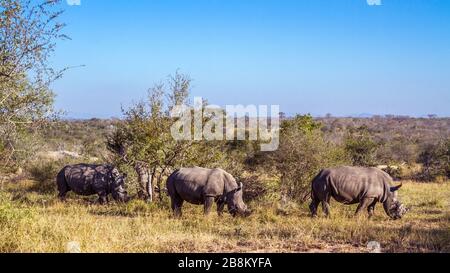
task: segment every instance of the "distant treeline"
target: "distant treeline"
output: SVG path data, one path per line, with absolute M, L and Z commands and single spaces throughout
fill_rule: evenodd
M 398 165 L 404 163 L 410 164 L 419 163 L 424 163 L 424 154 L 435 146 L 450 139 L 450 118 L 415 118 L 400 116 L 371 117 L 369 118 L 340 118 L 334 117 L 314 118 L 323 133 L 324 139 L 338 145 L 351 146 L 351 139 L 355 142 L 355 152 L 363 156 L 363 153 L 371 153 L 365 162 L 354 162 L 359 165 Z M 124 121 L 117 119 L 91 119 L 89 120 L 65 120 L 54 123 L 43 131 L 44 145 L 46 150 L 71 150 L 94 157 L 102 158 L 106 150 L 106 137 L 113 132 L 116 126 Z M 283 117 L 283 122 L 295 119 Z
M 417 162 L 420 152 L 428 146 L 433 145 L 450 138 L 450 118 L 414 118 L 408 117 L 388 116 L 386 117 L 360 118 L 340 118 L 330 117 L 313 119 L 321 124 L 321 129 L 326 139 L 338 144 L 343 144 L 350 133 L 354 135 L 357 131 L 366 133 L 377 146 L 376 159 L 376 164 L 389 164 L 412 163 Z M 100 157 L 105 144 L 105 136 L 113 131 L 116 125 L 123 121 L 116 119 L 91 119 L 89 120 L 63 120 L 52 124 L 42 133 L 46 141 L 44 145 L 47 150 L 75 150 L 82 153 L 82 148 L 92 156 Z M 292 118 L 283 118 L 287 121 Z
M 366 131 L 377 145 L 376 160 L 378 164 L 411 163 L 417 162 L 421 153 L 428 147 L 449 139 L 450 135 L 450 118 L 437 118 L 433 117 L 427 118 L 414 118 L 402 116 L 382 116 L 370 118 L 336 118 L 330 117 L 316 119 L 323 124 L 322 130 L 328 139 L 338 143 L 344 141 L 346 135 L 357 130 L 362 130 Z
M 309 115 L 300 115 L 289 118 L 283 118 L 280 125 L 280 141 L 279 150 L 272 152 L 260 152 L 259 144 L 251 141 L 238 141 L 194 142 L 178 143 L 171 138 L 169 127 L 172 122 L 168 119 L 155 119 L 155 116 L 146 114 L 122 119 L 61 120 L 50 123 L 29 141 L 27 155 L 15 165 L 37 180 L 45 182 L 53 188 L 54 177 L 61 168 L 70 163 L 83 162 L 112 163 L 129 175 L 129 185 L 133 192 L 142 193 L 143 189 L 148 188 L 144 183 L 146 179 L 141 172 L 143 167 L 151 174 L 153 186 L 164 187 L 165 178 L 174 169 L 189 166 L 220 167 L 230 172 L 246 184 L 246 195 L 249 199 L 256 198 L 263 198 L 267 192 L 275 192 L 279 195 L 305 202 L 309 198 L 310 180 L 323 168 L 345 165 L 381 167 L 396 179 L 409 179 L 419 181 L 447 181 L 450 176 L 450 118 L 416 118 L 394 117 L 354 118 L 314 118 Z

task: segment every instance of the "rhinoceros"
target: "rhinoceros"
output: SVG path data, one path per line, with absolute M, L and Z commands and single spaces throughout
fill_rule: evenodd
M 116 201 L 125 202 L 129 200 L 127 192 L 125 190 L 125 185 L 126 175 L 121 175 L 117 169 L 109 165 L 101 165 L 79 164 L 64 167 L 59 173 L 57 177 L 57 185 L 60 199 L 65 201 L 66 194 L 71 191 L 72 191 L 79 195 L 88 196 L 97 194 L 99 197 L 98 201 L 102 204 L 108 203 L 108 195 L 111 194 Z
M 229 213 L 234 216 L 240 215 L 243 216 L 249 216 L 251 212 L 243 202 L 243 183 L 237 183 L 235 179 L 232 175 L 221 169 L 209 169 L 196 167 L 194 168 L 184 168 L 176 171 L 167 179 L 167 190 L 171 199 L 172 209 L 176 217 L 180 217 L 182 213 L 181 209 L 184 201 L 197 205 L 204 205 L 204 214 L 208 215 L 214 202 L 216 202 L 219 216 L 223 214 L 225 204 L 227 204 Z
M 388 216 L 396 220 L 402 218 L 408 210 L 405 206 L 398 201 L 398 191 L 403 185 L 392 186 L 393 180 L 388 174 L 376 168 L 350 167 L 335 168 L 322 170 L 314 179 L 312 183 L 312 201 L 310 208 L 313 217 L 317 216 L 318 206 L 321 202 L 324 213 L 328 216 L 330 215 L 330 207 L 329 203 L 332 196 L 338 202 L 349 205 L 359 203 L 356 213 L 356 215 L 360 214 L 363 210 L 367 209 L 370 218 L 374 215 L 375 207 L 378 202 L 383 203 L 384 209 Z

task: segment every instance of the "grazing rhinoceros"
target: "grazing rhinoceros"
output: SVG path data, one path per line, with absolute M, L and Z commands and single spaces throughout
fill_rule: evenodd
M 398 196 L 397 191 L 403 186 L 391 186 L 393 179 L 386 173 L 376 168 L 348 167 L 339 167 L 341 168 L 328 169 L 321 171 L 315 178 L 312 183 L 312 201 L 310 208 L 313 217 L 317 216 L 317 211 L 318 205 L 322 202 L 323 211 L 328 217 L 330 213 L 330 207 L 329 203 L 332 196 L 337 201 L 344 204 L 359 204 L 356 214 L 361 213 L 364 209 L 368 208 L 369 217 L 373 217 L 375 207 L 378 202 L 383 203 L 387 215 L 396 220 L 402 218 L 408 210 L 397 200 Z
M 60 199 L 64 200 L 66 195 L 70 190 L 80 195 L 87 196 L 98 194 L 100 203 L 104 204 L 108 202 L 108 195 L 111 194 L 116 201 L 125 202 L 129 200 L 128 195 L 124 188 L 126 176 L 122 176 L 116 168 L 108 165 L 98 165 L 81 164 L 77 165 L 67 166 L 61 170 L 57 177 L 57 183 Z
M 216 202 L 218 214 L 222 215 L 225 204 L 227 204 L 229 212 L 234 216 L 238 215 L 247 216 L 251 213 L 243 201 L 243 187 L 242 182 L 238 184 L 232 175 L 221 169 L 208 169 L 196 167 L 194 168 L 186 168 L 175 171 L 167 180 L 167 190 L 170 197 L 171 197 L 172 209 L 176 217 L 181 216 L 181 209 L 184 201 L 197 205 L 204 204 L 204 211 L 205 215 L 209 214 L 213 203 Z

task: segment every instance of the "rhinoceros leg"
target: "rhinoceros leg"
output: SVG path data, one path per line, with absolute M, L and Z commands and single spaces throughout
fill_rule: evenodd
M 217 203 L 217 211 L 219 216 L 223 216 L 223 214 L 224 208 L 226 203 L 222 200 L 219 200 Z
M 204 209 L 204 213 L 205 215 L 209 215 L 211 211 L 212 206 L 214 203 L 214 199 L 216 198 L 212 197 L 207 197 L 205 198 Z
M 329 205 L 330 200 L 329 198 L 326 200 L 322 201 L 322 208 L 324 213 L 326 217 L 330 217 L 330 203 Z
M 362 200 L 359 205 L 356 211 L 356 215 L 360 215 L 361 212 L 367 208 L 368 208 L 368 206 L 372 204 L 373 202 L 374 204 L 375 199 L 373 198 L 366 198 Z
M 174 216 L 178 218 L 182 216 L 182 207 L 184 202 L 181 198 L 171 197 L 171 204 L 172 210 L 174 214 Z
M 58 198 L 61 200 L 59 201 L 65 202 L 66 200 L 66 196 L 67 192 L 60 192 L 58 196 Z
M 309 207 L 311 212 L 311 217 L 317 217 L 317 215 L 318 207 L 321 201 L 318 199 L 314 197 Z
M 57 181 L 58 197 L 61 201 L 65 201 L 66 199 L 66 195 L 70 190 L 70 189 L 67 183 L 63 174 L 62 173 L 58 175 Z
M 67 201 L 66 200 L 66 197 L 67 193 L 71 190 L 66 186 L 64 187 L 58 187 L 59 195 L 58 193 L 58 198 L 63 202 Z
M 108 196 L 107 194 L 102 192 L 103 193 L 99 193 L 99 197 L 98 201 L 101 205 L 105 205 L 109 203 Z
M 376 207 L 377 202 L 376 200 L 372 202 L 373 203 L 369 205 L 368 208 L 369 219 L 373 217 L 375 211 L 375 207 Z

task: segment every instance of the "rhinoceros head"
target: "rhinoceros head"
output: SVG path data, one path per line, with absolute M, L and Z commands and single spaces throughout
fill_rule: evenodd
M 385 203 L 384 201 L 384 208 L 386 212 L 392 219 L 397 220 L 402 218 L 409 210 L 409 209 L 404 206 L 398 199 L 398 190 L 402 187 L 402 183 L 401 185 L 393 187 L 390 188 L 390 193 Z
M 250 216 L 251 212 L 246 205 L 243 200 L 243 185 L 244 184 L 240 183 L 237 189 L 234 190 L 228 193 L 226 197 L 226 201 L 228 206 L 228 212 L 234 216 L 242 216 L 246 217 Z
M 125 186 L 127 175 L 114 175 L 113 173 L 113 179 L 112 188 L 111 190 L 112 196 L 116 201 L 123 202 L 128 202 L 129 200 L 128 194 L 126 190 L 125 191 Z

